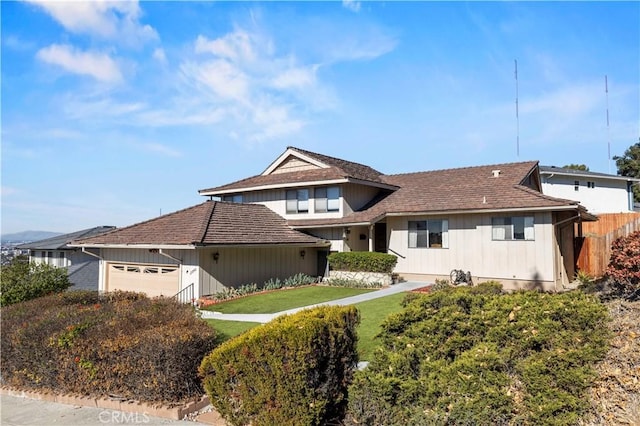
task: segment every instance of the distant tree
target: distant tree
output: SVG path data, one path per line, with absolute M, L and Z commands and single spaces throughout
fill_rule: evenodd
M 584 164 L 571 164 L 563 166 L 563 168 L 576 170 L 585 171 L 589 171 L 589 167 Z
M 617 169 L 619 175 L 629 177 L 640 178 L 640 140 L 639 142 L 629 147 L 625 152 L 623 156 L 614 156 L 613 158 L 616 162 Z M 640 202 L 640 186 L 636 183 L 633 187 L 634 199 L 636 202 Z

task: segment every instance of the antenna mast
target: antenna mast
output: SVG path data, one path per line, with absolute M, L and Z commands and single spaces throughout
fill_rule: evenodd
M 519 96 L 518 89 L 518 77 L 517 60 L 514 60 L 515 65 L 515 69 L 514 76 L 515 74 L 516 96 L 515 100 L 516 118 L 516 124 L 517 128 L 516 141 L 517 157 L 519 157 L 519 105 L 518 100 Z
M 609 107 L 608 86 L 608 82 L 607 75 L 605 75 L 605 83 L 606 105 L 606 117 L 607 133 L 608 155 L 608 167 L 609 175 L 611 172 L 611 145 L 610 134 L 609 111 Z

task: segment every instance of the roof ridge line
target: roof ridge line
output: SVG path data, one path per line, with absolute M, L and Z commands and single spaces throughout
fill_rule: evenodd
M 203 226 L 204 229 L 202 230 L 198 243 L 203 244 L 207 234 L 212 221 L 213 215 L 217 205 L 217 201 L 206 201 L 211 203 L 210 211 L 205 220 Z

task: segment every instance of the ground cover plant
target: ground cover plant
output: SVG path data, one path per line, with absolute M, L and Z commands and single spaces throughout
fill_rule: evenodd
M 423 295 L 410 295 L 403 311 L 390 315 L 384 323 L 380 349 L 376 351 L 368 369 L 357 373 L 349 392 L 349 414 L 346 423 L 355 424 L 415 425 L 528 424 L 570 425 L 576 423 L 589 407 L 587 392 L 594 378 L 594 367 L 608 351 L 607 310 L 596 297 L 579 292 L 552 294 L 529 292 L 499 294 L 495 285 L 446 289 Z
M 114 395 L 122 398 L 151 402 L 178 402 L 192 398 L 198 398 L 204 393 L 197 369 L 202 357 L 216 346 L 215 331 L 195 315 L 193 308 L 169 298 L 148 298 L 140 294 L 117 292 L 100 295 L 96 292 L 72 291 L 36 299 L 2 308 L 1 317 L 0 355 L 2 384 L 27 389 L 98 396 Z
M 42 264 L 30 263 L 27 261 L 14 259 L 12 263 L 8 265 L 3 265 L 0 272 L 0 305 L 4 306 L 29 300 L 50 294 L 64 291 L 71 286 L 65 268 L 57 268 L 47 264 Z
M 354 307 L 323 306 L 276 318 L 266 325 L 251 330 L 222 344 L 203 359 L 200 369 L 205 388 L 213 406 L 232 425 L 314 425 L 329 424 L 343 417 L 346 406 L 347 388 L 358 360 L 356 350 L 358 314 Z
M 207 306 L 205 309 L 223 313 L 274 313 L 296 308 L 348 297 L 372 291 L 368 289 L 360 289 L 339 287 L 321 286 L 308 286 L 302 288 L 278 290 L 278 291 L 259 294 L 218 303 L 214 305 Z

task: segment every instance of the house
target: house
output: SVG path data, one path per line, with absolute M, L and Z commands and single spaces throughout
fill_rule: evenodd
M 226 288 L 301 272 L 313 275 L 326 275 L 326 256 L 332 251 L 375 251 L 395 254 L 399 258 L 395 272 L 407 279 L 432 282 L 437 278 L 448 278 L 452 269 L 469 270 L 476 281 L 500 280 L 506 288 L 534 288 L 558 290 L 572 280 L 575 272 L 574 223 L 595 219 L 579 202 L 543 195 L 538 163 L 534 161 L 391 175 L 386 175 L 368 166 L 288 146 L 261 174 L 224 185 L 198 191 L 211 199 L 202 204 L 139 224 L 75 242 L 101 258 L 101 289 L 131 288 L 144 289 L 151 295 L 167 294 L 191 287 L 195 298 Z
M 636 178 L 565 168 L 550 166 L 540 166 L 540 172 L 542 183 L 542 192 L 548 195 L 578 201 L 593 214 L 614 213 L 624 213 L 634 211 L 633 185 L 640 185 L 640 179 Z
M 33 242 L 21 244 L 16 247 L 19 249 L 25 249 L 29 250 L 29 261 L 39 264 L 43 263 L 62 268 L 67 268 L 70 282 L 74 285 L 73 289 L 87 289 L 94 290 L 98 289 L 98 281 L 99 263 L 96 257 L 86 253 L 76 247 L 72 247 L 68 244 L 77 239 L 95 236 L 116 228 L 112 226 L 99 226 L 92 228 L 83 230 L 57 236 Z
M 76 241 L 74 245 L 92 253 L 100 259 L 100 291 L 120 290 L 145 292 L 149 296 L 179 296 L 182 300 L 187 301 L 222 291 L 226 288 L 253 283 L 261 284 L 272 277 L 283 279 L 298 273 L 314 276 L 318 273 L 315 252 L 320 248 L 328 247 L 328 242 L 313 236 L 294 230 L 286 224 L 286 220 L 264 206 L 216 201 L 206 201 L 200 204 L 144 222 L 115 230 L 101 235 Z

